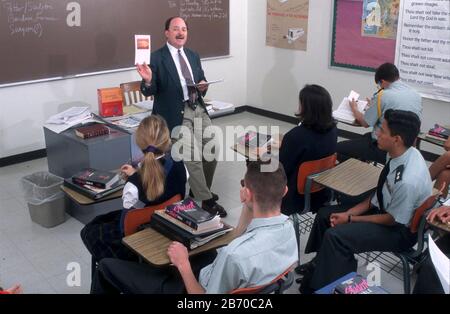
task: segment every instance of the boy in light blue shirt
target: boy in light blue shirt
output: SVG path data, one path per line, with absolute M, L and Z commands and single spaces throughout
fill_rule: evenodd
M 375 74 L 375 82 L 379 89 L 369 101 L 369 107 L 363 114 L 359 111 L 356 101 L 350 99 L 350 104 L 357 123 L 366 128 L 373 127 L 372 132 L 367 133 L 359 138 L 338 143 L 337 148 L 338 156 L 338 160 L 342 162 L 349 158 L 354 158 L 366 161 L 375 161 L 381 164 L 385 164 L 386 160 L 386 153 L 378 148 L 376 132 L 381 126 L 386 111 L 390 109 L 410 111 L 414 113 L 421 119 L 422 115 L 422 101 L 421 97 L 416 91 L 406 84 L 400 81 L 399 71 L 395 65 L 390 63 L 385 63 L 378 68 Z

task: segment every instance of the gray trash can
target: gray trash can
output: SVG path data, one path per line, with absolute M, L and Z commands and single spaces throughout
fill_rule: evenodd
M 60 188 L 63 182 L 63 179 L 48 172 L 36 172 L 21 179 L 25 200 L 27 201 L 30 215 L 32 221 L 44 227 L 48 228 L 53 227 L 62 223 L 65 221 L 65 212 L 64 195 Z

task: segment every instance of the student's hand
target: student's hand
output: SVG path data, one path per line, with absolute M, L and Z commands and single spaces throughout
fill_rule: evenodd
M 137 170 L 132 166 L 128 164 L 124 164 L 123 167 L 122 165 L 120 171 L 128 177 L 132 176 Z
M 11 294 L 22 294 L 23 292 L 21 285 L 17 284 L 15 285 L 14 286 L 10 288 L 5 290 L 7 292 Z
M 372 104 L 372 100 L 370 98 L 366 98 L 367 104 L 366 108 L 369 108 Z
M 172 242 L 168 249 L 167 253 L 172 264 L 179 269 L 189 264 L 189 258 L 187 248 L 182 244 L 178 242 Z
M 446 223 L 450 222 L 450 206 L 443 206 L 441 207 L 433 209 L 429 214 L 428 213 L 427 220 L 430 222 L 437 219 L 444 223 Z
M 450 151 L 450 137 L 445 141 L 444 145 L 444 149 L 447 151 Z M 447 165 L 447 168 L 449 168 L 449 165 Z
M 136 64 L 137 70 L 140 76 L 144 79 L 147 84 L 150 84 L 152 80 L 152 71 L 148 65 L 144 62 L 144 64 Z
M 358 109 L 358 107 L 357 100 L 353 99 L 351 100 L 349 100 L 349 104 L 353 112 L 357 111 Z
M 344 213 L 335 213 L 331 214 L 330 219 L 331 228 L 341 224 L 346 224 L 348 221 L 349 213 L 348 215 L 345 211 Z
M 199 85 L 197 87 L 197 89 L 202 93 L 206 92 L 208 88 L 208 85 L 206 84 L 202 84 L 203 83 L 208 83 L 204 80 L 200 81 L 198 84 L 201 84 Z

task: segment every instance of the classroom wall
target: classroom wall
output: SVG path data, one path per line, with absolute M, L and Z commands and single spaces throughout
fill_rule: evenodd
M 249 0 L 248 5 L 248 52 L 247 67 L 248 71 L 247 96 L 247 101 L 249 105 L 284 114 L 292 115 L 298 105 L 298 93 L 301 87 L 308 83 L 316 83 L 326 87 L 332 96 L 335 109 L 342 100 L 352 89 L 360 93 L 362 97 L 371 96 L 376 89 L 372 73 L 329 67 L 332 32 L 333 1 L 325 0 L 310 0 L 308 46 L 307 51 L 295 51 L 270 47 L 265 46 L 266 22 L 266 1 L 259 1 Z M 424 113 L 422 131 L 428 130 L 436 122 L 450 124 L 450 104 L 435 100 L 423 99 Z M 349 127 L 339 124 L 340 128 L 359 133 L 367 132 L 367 129 Z M 435 148 L 427 146 L 424 142 L 424 149 L 435 152 Z M 439 148 L 436 153 L 440 153 Z
M 362 72 L 329 67 L 329 55 L 331 39 L 332 9 L 332 1 L 319 0 L 310 2 L 308 50 L 305 52 L 266 47 L 265 43 L 266 25 L 266 0 L 230 0 L 230 47 L 231 57 L 202 62 L 208 79 L 224 78 L 225 82 L 211 87 L 207 97 L 234 103 L 236 106 L 247 105 L 285 114 L 290 115 L 297 109 L 298 90 L 306 83 L 318 83 L 327 88 L 332 95 L 335 108 L 352 88 L 363 96 L 370 95 L 376 90 L 372 73 Z M 49 82 L 24 85 L 0 89 L 0 158 L 6 157 L 45 148 L 42 125 L 49 116 L 75 105 L 89 105 L 95 111 L 97 106 L 96 88 L 117 86 L 122 82 L 136 80 L 140 77 L 134 71 L 123 72 Z M 424 117 L 422 130 L 428 130 L 435 122 L 449 124 L 450 104 L 424 98 Z M 437 153 L 442 152 L 434 146 L 424 143 L 424 149 Z M 339 125 L 340 128 L 359 133 L 367 130 Z
M 46 119 L 52 115 L 76 105 L 90 106 L 93 112 L 97 110 L 97 98 L 96 89 L 102 87 L 114 87 L 125 81 L 139 80 L 139 77 L 134 70 L 122 72 L 47 82 L 23 85 L 12 87 L 0 88 L 0 158 L 16 155 L 45 148 L 45 144 L 42 126 Z M 245 105 L 246 99 L 246 66 L 247 40 L 246 36 L 247 20 L 247 1 L 237 0 L 230 0 L 230 57 L 214 60 L 204 61 L 203 65 L 207 78 L 211 80 L 221 78 L 226 79 L 224 83 L 211 86 L 206 97 L 233 103 L 238 106 Z M 32 51 L 29 58 L 33 58 Z M 215 40 L 213 38 L 204 40 Z

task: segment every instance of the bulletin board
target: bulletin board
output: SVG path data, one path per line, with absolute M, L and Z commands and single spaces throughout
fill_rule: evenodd
M 395 39 L 372 37 L 362 35 L 363 15 L 363 6 L 367 4 L 367 0 L 334 0 L 334 11 L 332 40 L 331 59 L 331 66 L 348 68 L 374 72 L 377 67 L 386 62 L 394 63 L 395 59 L 396 42 Z

